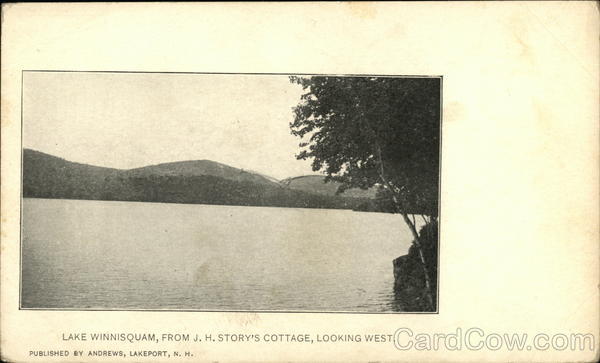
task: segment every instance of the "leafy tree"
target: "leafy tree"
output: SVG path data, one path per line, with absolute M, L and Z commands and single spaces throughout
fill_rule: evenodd
M 290 81 L 301 86 L 305 92 L 298 105 L 294 108 L 295 120 L 290 124 L 291 132 L 302 140 L 297 159 L 312 159 L 313 171 L 324 170 L 327 174 L 326 181 L 335 180 L 342 183 L 338 192 L 352 187 L 367 188 L 375 186 L 380 188 L 379 198 L 389 199 L 394 213 L 400 213 L 414 236 L 414 244 L 419 253 L 424 273 L 428 299 L 433 308 L 431 281 L 422 246 L 423 237 L 417 231 L 415 215 L 420 215 L 426 223 L 437 222 L 439 153 L 440 83 L 438 78 L 345 77 L 316 76 L 307 77 L 291 76 Z

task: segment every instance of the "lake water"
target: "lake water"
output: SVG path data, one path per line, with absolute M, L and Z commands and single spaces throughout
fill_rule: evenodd
M 402 310 L 393 297 L 392 259 L 407 253 L 411 238 L 409 230 L 398 215 L 333 210 L 198 205 L 97 201 L 35 199 L 25 198 L 23 202 L 22 259 L 22 283 L 21 304 L 23 308 L 213 310 L 353 311 L 362 312 L 387 312 Z

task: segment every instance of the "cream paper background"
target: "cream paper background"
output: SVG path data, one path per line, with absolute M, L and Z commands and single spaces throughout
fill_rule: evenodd
M 598 344 L 599 315 L 598 114 L 598 10 L 595 2 L 556 2 L 433 3 L 155 4 L 19 4 L 2 6 L 2 244 L 1 249 L 2 357 L 10 361 L 59 361 L 55 359 L 28 357 L 28 350 L 65 349 L 113 349 L 116 344 L 61 342 L 61 334 L 80 332 L 297 333 L 390 334 L 404 326 L 418 333 L 451 333 L 477 326 L 487 333 L 594 333 Z M 63 312 L 18 310 L 20 143 L 20 85 L 22 69 L 371 74 L 443 75 L 443 129 L 439 314 L 323 314 L 159 312 Z M 598 352 L 546 351 L 399 351 L 391 344 L 276 344 L 272 343 L 204 344 L 119 344 L 123 350 L 150 349 L 192 351 L 194 360 L 227 361 L 231 360 L 492 361 L 569 361 L 594 360 Z

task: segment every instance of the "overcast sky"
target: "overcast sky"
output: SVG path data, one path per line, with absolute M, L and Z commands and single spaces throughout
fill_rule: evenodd
M 208 159 L 248 170 L 253 170 L 279 179 L 306 174 L 313 174 L 309 161 L 297 161 L 294 156 L 298 151 L 299 139 L 290 134 L 289 122 L 293 120 L 292 107 L 298 103 L 302 90 L 300 86 L 289 83 L 287 76 L 243 75 L 78 73 L 25 72 L 24 76 L 23 119 L 23 146 L 77 162 L 124 169 L 172 161 Z

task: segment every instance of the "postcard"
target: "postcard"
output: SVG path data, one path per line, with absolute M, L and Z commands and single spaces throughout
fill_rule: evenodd
M 1 298 L 2 360 L 15 362 L 370 361 L 596 361 L 599 353 L 598 74 L 598 10 L 595 2 L 514 2 L 300 3 L 5 4 L 2 8 L 2 210 Z

